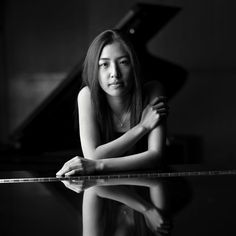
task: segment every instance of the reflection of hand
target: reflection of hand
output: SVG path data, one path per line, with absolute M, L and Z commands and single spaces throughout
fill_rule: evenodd
M 90 174 L 94 172 L 97 168 L 97 162 L 94 160 L 86 159 L 82 157 L 76 156 L 65 163 L 61 169 L 55 174 L 58 175 L 66 175 L 66 176 L 78 174 Z
M 77 180 L 71 179 L 73 180 L 64 180 L 62 181 L 65 186 L 69 189 L 77 193 L 83 192 L 85 190 L 93 186 L 96 186 L 98 184 L 97 181 L 98 180 Z
M 161 234 L 167 234 L 169 233 L 171 229 L 171 225 L 170 221 L 165 218 L 161 213 L 162 212 L 155 207 L 152 207 L 150 208 L 144 212 L 143 212 L 146 223 L 150 230 L 158 235 Z
M 157 126 L 157 125 L 163 117 L 167 116 L 168 112 L 168 107 L 166 104 L 166 98 L 164 97 L 156 97 L 151 103 L 147 105 L 143 111 L 142 116 L 140 123 L 141 125 L 149 131 L 150 131 Z

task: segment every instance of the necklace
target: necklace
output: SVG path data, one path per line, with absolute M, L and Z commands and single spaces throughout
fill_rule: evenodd
M 128 112 L 123 113 L 121 117 L 117 116 L 113 111 L 113 114 L 116 119 L 119 123 L 120 124 L 120 128 L 123 128 L 127 120 L 128 116 L 130 112 L 130 106 L 128 110 L 126 111 Z

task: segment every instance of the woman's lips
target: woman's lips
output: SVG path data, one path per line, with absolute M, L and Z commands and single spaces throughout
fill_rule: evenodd
M 117 83 L 112 83 L 108 85 L 112 87 L 114 88 L 117 88 L 123 86 L 123 83 L 121 82 L 115 82 Z

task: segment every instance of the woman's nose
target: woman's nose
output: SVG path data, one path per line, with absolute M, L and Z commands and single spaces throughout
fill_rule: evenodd
M 115 64 L 111 65 L 111 77 L 114 78 L 115 77 L 116 78 L 120 77 L 120 71 L 118 66 L 114 63 Z

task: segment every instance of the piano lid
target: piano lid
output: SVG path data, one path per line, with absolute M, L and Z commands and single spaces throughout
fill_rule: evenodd
M 15 148 L 23 152 L 35 153 L 50 152 L 64 150 L 81 150 L 78 132 L 75 128 L 77 121 L 75 117 L 76 111 L 76 98 L 81 86 L 82 61 L 74 69 L 57 88 L 43 102 L 12 134 L 10 138 Z M 157 74 L 157 70 L 153 73 L 153 68 L 160 67 L 157 77 L 163 84 L 167 91 L 167 96 L 171 97 L 180 89 L 186 78 L 186 71 L 177 65 L 152 56 L 146 50 L 145 45 L 167 22 L 179 12 L 180 8 L 176 7 L 158 5 L 146 4 L 136 4 L 121 20 L 115 27 L 128 34 L 134 44 L 139 46 L 138 54 L 145 59 L 142 63 L 144 70 L 152 74 Z M 173 74 L 175 79 L 172 82 Z

